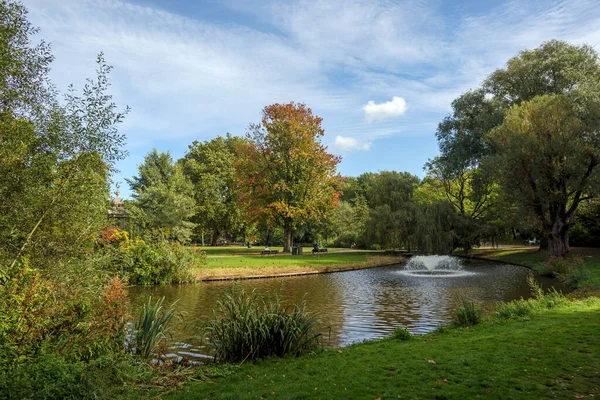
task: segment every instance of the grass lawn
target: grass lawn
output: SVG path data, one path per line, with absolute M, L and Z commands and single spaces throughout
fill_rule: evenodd
M 547 251 L 538 251 L 537 247 L 530 248 L 508 248 L 486 249 L 474 249 L 473 256 L 525 265 L 534 269 L 540 264 L 548 260 L 549 257 Z M 582 257 L 585 269 L 589 275 L 589 279 L 583 282 L 583 286 L 590 286 L 596 288 L 600 288 L 600 249 L 584 248 L 576 248 L 571 251 L 571 256 Z
M 163 396 L 170 399 L 257 399 L 266 398 L 301 399 L 313 398 L 332 399 L 383 399 L 387 398 L 436 399 L 520 399 L 600 397 L 600 299 L 591 298 L 582 302 L 575 302 L 553 309 L 545 310 L 524 320 L 490 321 L 470 328 L 450 329 L 444 333 L 434 333 L 403 341 L 391 339 L 356 345 L 341 349 L 326 350 L 321 353 L 297 358 L 273 359 L 255 363 L 248 362 L 240 367 L 224 367 L 235 372 L 223 377 L 213 377 L 209 381 L 187 384 L 183 389 Z
M 206 253 L 207 265 L 192 271 L 197 279 L 204 280 L 219 278 L 238 278 L 252 276 L 303 273 L 325 272 L 369 267 L 381 265 L 388 265 L 402 261 L 399 257 L 385 256 L 381 253 L 342 249 L 330 249 L 328 253 L 312 254 L 309 248 L 305 248 L 307 251 L 301 255 L 294 255 L 282 254 L 261 256 L 261 248 L 249 249 L 245 247 L 195 247 L 196 251 Z M 272 250 L 282 251 L 282 248 L 273 247 Z

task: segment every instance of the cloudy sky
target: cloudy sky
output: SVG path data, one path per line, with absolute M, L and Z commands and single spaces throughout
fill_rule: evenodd
M 116 104 L 133 108 L 120 130 L 127 135 L 130 156 L 118 166 L 122 172 L 114 178 L 117 182 L 134 175 L 145 154 L 153 148 L 181 157 L 193 140 L 205 141 L 227 132 L 242 136 L 249 124 L 259 121 L 262 107 L 277 102 L 303 102 L 324 119 L 325 142 L 330 151 L 343 156 L 340 173 L 355 176 L 367 171 L 396 170 L 423 176 L 423 164 L 438 153 L 434 134 L 439 121 L 449 113 L 451 100 L 478 84 L 520 50 L 534 48 L 551 38 L 589 44 L 600 50 L 600 8 L 597 0 L 544 1 L 540 0 L 494 1 L 418 0 L 342 1 L 198 0 L 22 0 L 30 12 L 29 19 L 41 29 L 39 36 L 52 43 L 55 60 L 50 78 L 62 90 L 72 83 L 81 88 L 87 77 L 94 77 L 95 57 L 101 50 L 114 69 L 111 79 Z M 127 184 L 120 185 L 127 195 Z

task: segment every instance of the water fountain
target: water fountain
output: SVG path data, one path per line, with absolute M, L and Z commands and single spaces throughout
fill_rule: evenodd
M 408 261 L 402 273 L 406 275 L 417 276 L 463 276 L 472 274 L 472 272 L 463 271 L 463 264 L 459 258 L 442 255 L 432 255 L 430 256 L 414 256 Z

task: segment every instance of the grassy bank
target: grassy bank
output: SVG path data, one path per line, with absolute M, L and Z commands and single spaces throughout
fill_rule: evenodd
M 539 251 L 536 247 L 530 248 L 509 248 L 487 249 L 474 249 L 473 256 L 513 263 L 527 266 L 536 270 L 545 262 L 549 259 L 548 251 Z M 589 288 L 600 289 L 600 249 L 584 248 L 579 248 L 572 251 L 570 257 L 579 257 L 583 262 L 583 267 L 587 273 L 588 277 L 585 281 L 581 283 L 581 289 Z
M 206 280 L 227 278 L 231 279 L 236 278 L 293 274 L 328 272 L 356 269 L 394 264 L 403 261 L 396 256 L 387 256 L 377 252 L 351 251 L 342 251 L 346 249 L 330 249 L 329 253 L 312 254 L 309 248 L 306 253 L 299 255 L 278 254 L 261 256 L 261 248 L 248 249 L 244 247 L 199 247 L 194 249 L 199 253 L 203 253 L 206 258 L 206 265 L 191 271 L 197 280 Z M 275 247 L 271 250 L 283 250 Z
M 538 312 L 526 319 L 502 321 L 495 319 L 471 328 L 450 329 L 444 333 L 434 333 L 404 341 L 391 339 L 356 345 L 341 349 L 326 350 L 319 354 L 297 358 L 274 359 L 255 363 L 246 363 L 240 367 L 226 366 L 227 376 L 187 385 L 184 389 L 164 396 L 171 399 L 221 398 L 287 398 L 292 399 L 315 398 L 337 399 L 356 398 L 374 399 L 379 398 L 459 399 L 466 398 L 579 398 L 600 396 L 600 358 L 596 357 L 600 349 L 600 299 L 589 299 Z

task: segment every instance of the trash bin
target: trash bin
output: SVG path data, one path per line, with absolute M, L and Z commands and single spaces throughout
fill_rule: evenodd
M 298 246 L 297 249 L 297 253 L 298 255 L 302 255 L 303 253 L 302 254 L 303 248 L 300 246 Z
M 298 247 L 294 246 L 292 246 L 292 255 L 298 255 Z

